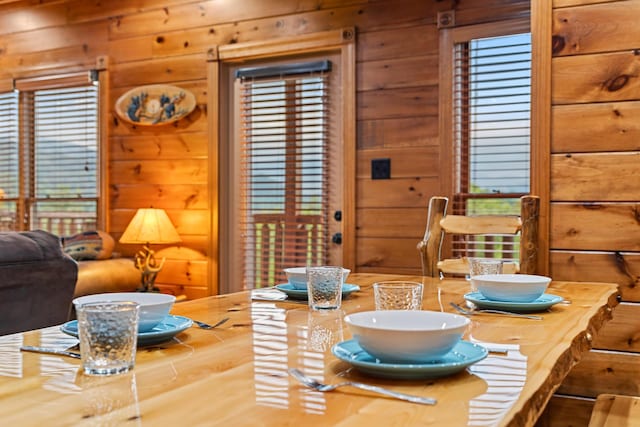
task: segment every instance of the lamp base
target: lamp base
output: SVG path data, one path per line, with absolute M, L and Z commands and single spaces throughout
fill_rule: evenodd
M 164 265 L 165 257 L 158 263 L 155 257 L 155 253 L 146 244 L 142 250 L 137 253 L 135 257 L 135 265 L 141 272 L 141 286 L 136 290 L 139 292 L 160 292 L 160 289 L 155 286 L 155 280 L 157 275 Z

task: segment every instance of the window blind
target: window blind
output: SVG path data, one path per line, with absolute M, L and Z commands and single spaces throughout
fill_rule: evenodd
M 505 214 L 520 215 L 519 197 L 530 192 L 530 104 L 531 82 L 531 50 L 530 33 L 486 38 L 479 38 L 456 44 L 454 52 L 454 142 L 456 186 L 452 206 L 452 213 L 464 215 Z M 487 237 L 465 236 L 453 239 L 453 257 L 471 256 L 492 257 L 506 259 L 518 259 L 519 238 L 496 235 Z
M 331 172 L 328 157 L 328 77 L 326 72 L 311 71 L 301 75 L 294 75 L 256 78 L 245 77 L 241 80 L 240 117 L 241 162 L 240 171 L 240 226 L 242 230 L 245 287 L 261 287 L 287 281 L 282 269 L 287 267 L 325 264 L 328 256 L 328 213 L 327 204 L 328 178 Z
M 14 231 L 40 228 L 59 235 L 67 235 L 96 228 L 98 193 L 98 105 L 99 89 L 95 82 L 97 78 L 97 72 L 82 72 L 14 80 L 15 91 L 0 94 L 0 229 L 4 231 Z
M 19 136 L 18 113 L 18 96 L 16 92 L 0 93 L 0 231 L 11 231 L 15 229 L 16 218 L 17 214 L 17 200 L 19 196 L 19 151 L 18 140 Z
M 529 192 L 530 142 L 531 43 L 530 33 L 498 37 L 474 39 L 455 46 L 454 83 L 454 134 L 457 176 L 456 195 L 453 208 L 455 212 L 467 214 L 504 213 L 518 213 L 518 197 Z
M 42 90 L 26 93 L 32 102 L 32 172 L 30 178 L 32 182 L 33 202 L 30 213 L 33 225 L 61 234 L 68 234 L 90 228 L 95 227 L 97 211 L 98 117 L 98 87 L 93 85 Z

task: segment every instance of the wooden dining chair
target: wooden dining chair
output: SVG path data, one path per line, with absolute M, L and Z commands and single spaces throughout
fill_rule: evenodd
M 608 394 L 603 394 L 598 396 L 590 417 L 589 427 L 640 427 L 640 397 Z
M 418 243 L 417 248 L 421 255 L 422 271 L 423 276 L 438 277 L 442 275 L 466 275 L 469 270 L 467 257 L 477 256 L 497 258 L 505 261 L 503 273 L 518 273 L 535 274 L 537 269 L 539 197 L 528 195 L 520 198 L 521 215 L 484 215 L 470 216 L 446 214 L 448 198 L 436 196 L 430 199 L 425 233 L 423 239 Z M 452 235 L 459 245 L 465 248 L 465 256 L 453 259 L 441 259 L 441 253 L 445 235 Z M 517 259 L 511 252 L 503 249 L 517 241 L 519 236 L 520 241 Z M 478 253 L 478 247 L 483 247 L 483 253 Z M 484 240 L 477 238 L 484 235 Z

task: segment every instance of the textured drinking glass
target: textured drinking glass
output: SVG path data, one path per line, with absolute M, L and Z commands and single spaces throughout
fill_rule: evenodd
M 139 315 L 139 304 L 132 302 L 98 302 L 80 305 L 76 307 L 78 322 L 78 331 L 80 343 L 80 351 L 85 375 L 108 375 L 126 372 L 134 367 L 137 344 L 137 335 Z
M 326 266 L 320 266 L 318 267 L 307 267 L 306 271 L 309 307 L 313 310 L 332 310 L 339 309 L 341 305 L 342 293 L 342 277 L 343 271 L 342 267 Z
M 374 297 L 376 310 L 420 310 L 422 307 L 423 289 L 423 285 L 417 282 L 395 281 L 387 281 L 383 282 L 374 283 Z
M 469 261 L 470 271 L 469 276 L 472 277 L 477 275 L 494 274 L 502 274 L 503 263 L 501 260 L 489 258 L 469 258 L 468 261 Z M 471 282 L 471 291 L 476 292 L 473 282 Z

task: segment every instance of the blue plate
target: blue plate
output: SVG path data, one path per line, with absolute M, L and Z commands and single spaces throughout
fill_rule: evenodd
M 308 293 L 307 289 L 297 289 L 290 283 L 283 284 L 277 285 L 276 284 L 275 288 L 282 292 L 284 292 L 289 298 L 299 300 L 308 300 Z M 344 283 L 342 291 L 342 298 L 346 298 L 350 294 L 355 291 L 359 291 L 360 289 L 359 285 L 348 284 Z
M 529 312 L 544 311 L 553 305 L 563 301 L 562 297 L 551 294 L 544 294 L 537 299 L 531 302 L 510 302 L 491 300 L 482 295 L 480 292 L 473 292 L 464 295 L 465 299 L 480 308 L 495 309 L 499 309 L 517 312 Z
M 162 322 L 157 325 L 150 331 L 138 333 L 138 346 L 154 345 L 169 340 L 179 333 L 192 326 L 192 320 L 186 317 L 174 315 L 167 315 Z M 71 336 L 78 337 L 78 333 L 77 320 L 72 320 L 60 326 L 62 332 Z
M 488 351 L 485 347 L 465 341 L 460 341 L 449 353 L 438 359 L 424 363 L 406 364 L 383 363 L 363 350 L 359 345 L 356 340 L 352 339 L 335 344 L 332 348 L 332 353 L 339 359 L 351 364 L 359 371 L 377 377 L 395 379 L 417 379 L 442 377 L 454 374 L 463 370 L 468 366 L 487 357 Z

